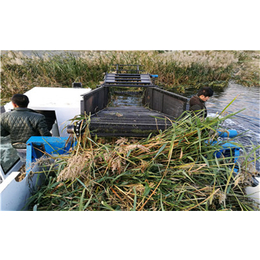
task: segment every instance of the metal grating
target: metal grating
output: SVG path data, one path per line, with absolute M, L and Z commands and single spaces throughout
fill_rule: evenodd
M 153 83 L 151 79 L 150 74 L 140 74 L 141 70 L 138 67 L 142 65 L 113 65 L 116 66 L 115 73 L 106 73 L 104 80 L 104 84 L 107 86 L 131 87 L 142 87 L 153 86 Z M 125 69 L 125 67 L 127 68 L 130 66 L 136 66 L 136 69 Z

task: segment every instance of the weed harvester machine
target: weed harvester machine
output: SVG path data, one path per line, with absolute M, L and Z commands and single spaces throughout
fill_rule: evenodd
M 105 74 L 103 83 L 98 88 L 83 96 L 81 107 L 81 114 L 91 115 L 89 127 L 91 135 L 111 137 L 120 136 L 127 136 L 144 137 L 150 134 L 157 134 L 160 130 L 164 130 L 173 124 L 170 122 L 176 120 L 186 110 L 188 101 L 186 97 L 164 90 L 155 85 L 155 79 L 159 76 L 154 74 L 144 73 L 140 69 L 141 65 L 115 65 L 111 72 Z M 70 127 L 78 136 L 83 125 L 83 122 L 79 122 L 74 129 Z M 118 96 L 128 97 L 128 102 L 118 102 Z
M 42 160 L 49 160 L 53 162 L 56 156 L 63 155 L 69 155 L 70 151 L 75 148 L 78 139 L 88 127 L 92 136 L 115 137 L 129 136 L 138 137 L 146 137 L 152 134 L 156 134 L 170 127 L 188 108 L 188 98 L 165 90 L 156 85 L 155 81 L 158 75 L 146 73 L 140 69 L 142 65 L 121 65 L 117 64 L 110 71 L 105 74 L 103 83 L 93 90 L 89 88 L 82 88 L 82 83 L 73 83 L 72 88 L 49 88 L 36 87 L 25 93 L 30 99 L 29 107 L 46 116 L 49 120 L 52 137 L 34 136 L 27 141 L 26 156 L 26 163 L 22 162 L 8 140 L 4 140 L 5 144 L 1 143 L 0 207 L 1 210 L 26 210 L 28 206 L 28 199 L 44 181 L 43 167 Z M 217 158 L 233 156 L 232 164 L 236 163 L 240 154 L 239 147 L 230 143 L 225 143 L 216 154 Z M 248 193 L 254 193 L 253 197 L 259 204 L 259 189 L 258 180 L 254 179 L 252 187 L 249 187 Z M 2 113 L 11 110 L 11 102 L 0 109 Z M 220 133 L 223 138 L 235 136 L 237 131 L 229 131 L 228 135 Z M 22 180 L 18 179 L 25 165 L 25 176 Z M 122 103 L 118 102 L 118 95 L 127 97 Z M 71 119 L 82 118 L 81 120 L 74 120 L 76 124 L 71 124 Z M 235 168 L 234 174 L 240 169 Z

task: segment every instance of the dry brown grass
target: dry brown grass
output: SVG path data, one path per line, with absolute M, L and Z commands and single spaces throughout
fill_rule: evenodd
M 36 86 L 49 87 L 71 87 L 72 82 L 82 82 L 84 87 L 95 88 L 103 79 L 103 73 L 112 69 L 112 64 L 141 64 L 146 73 L 159 74 L 157 84 L 165 88 L 175 88 L 180 92 L 184 93 L 186 88 L 193 87 L 200 87 L 203 85 L 220 86 L 225 87 L 230 79 L 247 86 L 259 86 L 259 66 L 260 56 L 259 51 L 172 51 L 161 53 L 154 51 L 83 51 L 76 54 L 65 53 L 52 56 L 47 54 L 40 56 L 33 55 L 30 59 L 20 52 L 10 52 L 1 55 L 1 99 L 3 104 L 8 101 L 13 94 L 18 93 L 23 93 Z

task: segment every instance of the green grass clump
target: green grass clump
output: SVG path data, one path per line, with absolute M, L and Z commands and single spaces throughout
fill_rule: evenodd
M 45 171 L 47 175 L 46 183 L 30 198 L 30 208 L 36 210 L 63 211 L 79 210 L 96 211 L 110 210 L 115 211 L 204 211 L 257 210 L 256 205 L 244 194 L 244 187 L 250 183 L 251 174 L 248 170 L 249 158 L 245 157 L 243 162 L 239 163 L 239 174 L 233 175 L 234 168 L 233 157 L 217 159 L 214 154 L 220 147 L 219 143 L 210 145 L 221 122 L 234 114 L 228 116 L 204 121 L 189 116 L 185 116 L 167 130 L 156 135 L 142 139 L 130 138 L 123 138 L 108 140 L 101 138 L 91 138 L 88 131 L 80 138 L 74 151 L 66 158 L 58 158 L 55 167 L 51 166 L 49 171 Z M 250 154 L 255 153 L 259 147 L 255 147 Z

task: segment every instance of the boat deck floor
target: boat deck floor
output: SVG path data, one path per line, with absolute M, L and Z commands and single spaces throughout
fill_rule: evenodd
M 117 107 L 108 107 L 98 112 L 91 117 L 90 128 L 92 135 L 96 134 L 100 136 L 138 136 L 140 137 L 147 136 L 151 133 L 157 133 L 161 130 L 165 130 L 172 125 L 171 119 L 173 122 L 174 118 L 142 106 L 121 106 Z

